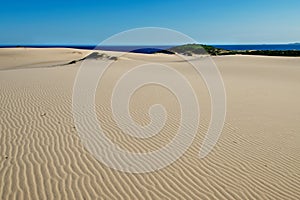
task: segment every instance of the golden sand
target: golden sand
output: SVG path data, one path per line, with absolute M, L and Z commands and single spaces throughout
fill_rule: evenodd
M 211 153 L 203 159 L 199 159 L 199 150 L 209 125 L 211 108 L 209 96 L 203 80 L 195 75 L 195 71 L 178 60 L 175 55 L 156 55 L 126 54 L 109 68 L 98 87 L 96 98 L 96 108 L 98 118 L 109 138 L 121 147 L 134 152 L 146 152 L 161 148 L 170 141 L 178 129 L 180 111 L 175 97 L 169 91 L 157 86 L 146 86 L 138 90 L 132 97 L 130 104 L 130 111 L 134 120 L 143 125 L 149 123 L 148 108 L 156 102 L 164 105 L 168 115 L 166 126 L 159 134 L 151 138 L 142 140 L 122 134 L 113 119 L 110 106 L 110 97 L 113 87 L 119 76 L 136 65 L 145 63 L 154 59 L 167 64 L 184 74 L 196 90 L 201 110 L 201 118 L 197 136 L 188 151 L 174 163 L 158 171 L 139 174 L 125 173 L 109 168 L 100 162 L 83 146 L 77 133 L 72 114 L 72 96 L 74 81 L 81 62 L 73 64 L 67 63 L 85 57 L 90 51 L 70 49 L 45 49 L 13 48 L 0 50 L 0 100 L 0 199 L 7 199 L 296 199 L 300 198 L 300 58 L 249 56 L 232 56 L 212 57 L 223 77 L 227 98 L 227 116 L 222 134 L 217 144 Z

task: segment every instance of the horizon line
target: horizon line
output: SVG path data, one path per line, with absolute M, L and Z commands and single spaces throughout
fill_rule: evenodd
M 175 46 L 186 45 L 184 44 L 141 44 L 117 45 L 116 44 L 110 45 L 89 44 L 78 44 L 74 43 L 72 44 L 68 44 L 56 43 L 58 44 L 52 43 L 40 43 L 36 44 L 32 43 L 34 44 L 0 44 L 0 47 L 18 47 L 37 46 L 58 46 L 62 47 L 66 46 L 96 46 L 94 47 L 101 46 Z M 187 44 L 191 44 L 210 45 L 212 46 L 217 45 L 287 45 L 300 44 L 299 42 L 291 42 L 289 43 L 216 43 L 212 44 L 206 43 L 185 43 Z

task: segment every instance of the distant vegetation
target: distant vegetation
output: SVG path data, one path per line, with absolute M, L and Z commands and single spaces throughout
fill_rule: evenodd
M 74 60 L 71 61 L 65 64 L 62 65 L 66 65 L 75 64 L 81 61 L 89 59 L 95 60 L 102 59 L 109 60 L 113 60 L 115 61 L 119 59 L 115 56 L 110 56 L 106 54 L 102 53 L 101 54 L 97 52 L 92 52 L 91 54 L 87 55 L 87 56 L 80 59 Z
M 237 51 L 230 53 L 233 54 L 251 55 L 257 55 L 274 56 L 283 56 L 296 57 L 300 57 L 300 51 L 298 50 L 254 50 L 250 51 Z
M 81 60 L 88 59 L 103 59 L 112 60 L 116 60 L 119 59 L 115 56 L 110 56 L 106 54 L 102 53 L 101 54 L 97 52 L 94 52 L 90 54 Z
M 199 55 L 203 55 L 207 54 L 212 55 L 256 55 L 275 56 L 291 56 L 295 57 L 299 56 L 300 58 L 300 51 L 298 50 L 234 50 L 236 51 L 231 50 L 227 50 L 213 47 L 213 46 L 198 44 L 188 44 L 184 45 L 173 47 L 167 50 L 169 51 L 189 56 L 191 56 L 194 54 Z
M 187 44 L 185 45 L 184 45 L 173 47 L 167 50 L 170 51 L 181 54 L 191 56 L 193 54 L 206 54 L 210 52 L 206 50 L 205 47 L 209 47 L 205 45 L 193 44 Z M 211 48 L 206 48 L 211 51 L 213 49 Z

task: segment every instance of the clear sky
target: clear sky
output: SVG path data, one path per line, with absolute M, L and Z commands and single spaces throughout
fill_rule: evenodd
M 6 1 L 2 0 L 0 10 L 0 44 L 97 44 L 108 37 L 119 32 L 129 29 L 141 27 L 163 27 L 177 30 L 190 36 L 201 43 L 210 44 L 229 44 L 268 43 L 281 43 L 300 42 L 300 0 L 294 0 L 192 0 L 188 1 L 182 0 L 153 0 L 149 1 L 137 0 L 124 1 L 118 0 L 65 1 L 51 0 L 46 1 L 38 0 Z

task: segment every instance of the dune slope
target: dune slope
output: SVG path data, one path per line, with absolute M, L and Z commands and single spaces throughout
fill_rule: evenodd
M 178 102 L 170 91 L 154 85 L 146 86 L 134 94 L 130 103 L 130 111 L 133 118 L 137 123 L 144 125 L 150 122 L 148 110 L 152 104 L 161 103 L 168 113 L 167 123 L 161 133 L 151 138 L 142 140 L 122 134 L 113 119 L 110 106 L 110 97 L 113 87 L 119 76 L 136 65 L 155 60 L 175 68 L 187 77 L 191 84 L 197 91 L 201 113 L 198 133 L 193 143 L 184 155 L 169 166 L 158 171 L 140 174 L 125 173 L 109 168 L 97 160 L 82 144 L 74 123 L 72 113 L 72 94 L 75 77 L 81 63 L 64 65 L 87 55 L 90 51 L 67 49 L 0 49 L 0 131 L 0 199 L 186 199 L 300 199 L 300 106 L 300 58 L 267 57 L 257 56 L 234 56 L 214 57 L 213 59 L 219 68 L 225 83 L 227 98 L 227 114 L 224 129 L 218 143 L 211 153 L 205 159 L 199 159 L 198 153 L 208 127 L 210 118 L 210 100 L 205 84 L 192 69 L 174 55 L 153 55 L 127 54 L 117 60 L 107 72 L 99 84 L 96 96 L 96 109 L 99 122 L 111 140 L 126 150 L 136 152 L 146 152 L 156 150 L 167 144 L 174 136 L 179 125 L 180 112 Z

